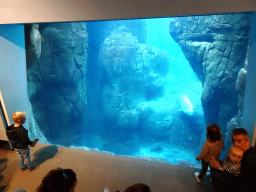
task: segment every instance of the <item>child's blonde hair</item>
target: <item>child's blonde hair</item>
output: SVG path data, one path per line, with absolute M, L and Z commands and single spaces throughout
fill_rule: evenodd
M 229 152 L 230 152 L 234 153 L 235 151 L 235 153 L 238 152 L 242 153 L 243 155 L 244 151 L 242 149 L 236 146 L 232 146 L 229 148 Z
M 13 112 L 12 118 L 15 123 L 19 122 L 19 120 L 21 120 L 25 117 L 26 113 L 27 112 L 15 112 L 14 114 Z

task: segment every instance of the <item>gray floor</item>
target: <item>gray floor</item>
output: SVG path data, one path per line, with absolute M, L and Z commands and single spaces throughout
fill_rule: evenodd
M 78 180 L 75 192 L 85 191 L 90 192 L 103 192 L 103 190 L 106 186 L 111 192 L 118 190 L 123 191 L 129 186 L 136 183 L 145 183 L 150 187 L 152 192 L 174 192 L 178 191 L 185 192 L 214 192 L 208 176 L 205 177 L 202 183 L 197 183 L 194 177 L 194 172 L 200 169 L 177 166 L 163 163 L 159 163 L 119 156 L 103 153 L 92 152 L 79 150 L 42 144 L 37 144 L 37 146 L 31 149 L 31 158 L 34 163 L 40 163 L 40 167 L 30 173 L 28 170 L 21 172 L 19 168 L 19 163 L 17 154 L 13 151 L 4 150 L 0 150 L 0 162 L 1 174 L 5 177 L 0 183 L 0 191 L 6 192 L 9 191 L 11 192 L 19 188 L 25 189 L 29 192 L 34 192 L 41 182 L 43 177 L 52 169 L 59 167 L 65 168 L 69 168 L 75 171 Z

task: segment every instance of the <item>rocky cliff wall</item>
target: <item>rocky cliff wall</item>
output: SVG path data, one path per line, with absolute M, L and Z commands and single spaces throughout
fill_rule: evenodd
M 206 123 L 216 123 L 220 125 L 224 134 L 229 132 L 232 128 L 240 126 L 240 121 L 242 117 L 243 100 L 244 94 L 246 75 L 246 57 L 248 44 L 250 37 L 250 33 L 251 15 L 246 13 L 239 14 L 233 14 L 208 16 L 186 17 L 174 18 L 170 23 L 170 34 L 173 38 L 180 46 L 191 67 L 197 74 L 203 85 L 203 91 L 201 97 Z
M 39 126 L 37 131 L 32 131 L 35 133 L 41 131 L 45 136 L 49 142 L 65 145 L 69 145 L 75 140 L 80 141 L 78 136 L 82 129 L 86 113 L 87 98 L 86 93 L 86 78 L 88 46 L 87 44 L 88 38 L 85 23 L 60 23 L 38 24 L 25 25 L 26 43 L 26 49 L 28 89 L 29 98 L 30 100 L 34 119 L 29 120 L 32 122 L 36 122 Z M 72 129 L 71 124 L 79 129 Z

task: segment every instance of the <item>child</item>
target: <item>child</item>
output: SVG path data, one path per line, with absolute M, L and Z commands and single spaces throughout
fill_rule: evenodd
M 195 172 L 195 176 L 196 180 L 200 183 L 203 179 L 203 178 L 207 171 L 209 163 L 211 159 L 211 156 L 218 160 L 221 152 L 224 146 L 222 138 L 222 133 L 219 126 L 215 124 L 210 124 L 206 127 L 207 131 L 207 140 L 206 140 L 199 156 L 197 156 L 196 160 L 200 161 L 201 159 L 202 169 L 200 173 L 200 174 L 197 172 Z
M 238 147 L 234 146 L 231 146 L 229 150 L 225 159 L 219 161 L 221 168 L 217 169 L 212 169 L 212 174 L 219 172 L 222 179 L 218 182 L 220 182 L 219 184 L 223 183 L 224 181 L 225 185 L 223 186 L 220 185 L 217 189 L 216 187 L 215 191 L 227 191 L 238 192 L 245 191 L 240 188 L 244 186 L 242 185 L 241 187 L 241 181 L 239 177 L 239 176 L 241 169 L 241 161 L 243 157 L 244 153 L 242 149 Z
M 237 176 L 238 176 L 241 170 L 241 161 L 243 157 L 243 150 L 235 146 L 231 146 L 229 150 L 225 159 L 221 160 L 220 163 L 225 171 L 222 174 L 225 178 L 231 185 L 235 184 Z
M 33 166 L 30 160 L 30 151 L 28 145 L 30 145 L 34 142 L 30 141 L 30 140 L 28 136 L 28 131 L 21 125 L 24 124 L 26 120 L 25 115 L 27 113 L 23 112 L 15 112 L 12 116 L 12 118 L 14 122 L 14 124 L 8 127 L 7 128 L 6 130 L 7 136 L 11 142 L 12 145 L 15 150 L 19 156 L 19 158 L 21 169 L 22 171 L 26 170 L 26 166 L 24 164 L 24 160 L 29 170 L 32 170 L 38 167 L 40 165 L 38 164 L 37 164 Z

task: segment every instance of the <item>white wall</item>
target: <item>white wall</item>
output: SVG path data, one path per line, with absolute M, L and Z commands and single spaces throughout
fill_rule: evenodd
M 196 15 L 213 13 L 211 14 L 219 13 L 252 11 L 256 11 L 256 0 L 6 0 L 2 0 L 0 8 L 0 24 L 15 23 L 31 23 L 48 22 L 71 21 L 107 20 L 133 18 L 162 17 L 184 15 Z
M 14 112 L 19 111 L 28 111 L 27 81 L 26 73 L 25 54 L 24 25 L 0 25 L 0 90 L 2 94 L 5 105 L 11 124 L 13 123 L 11 116 Z M 1 135 L 3 135 L 2 131 L 6 132 L 1 127 Z M 26 129 L 29 123 L 25 123 Z

